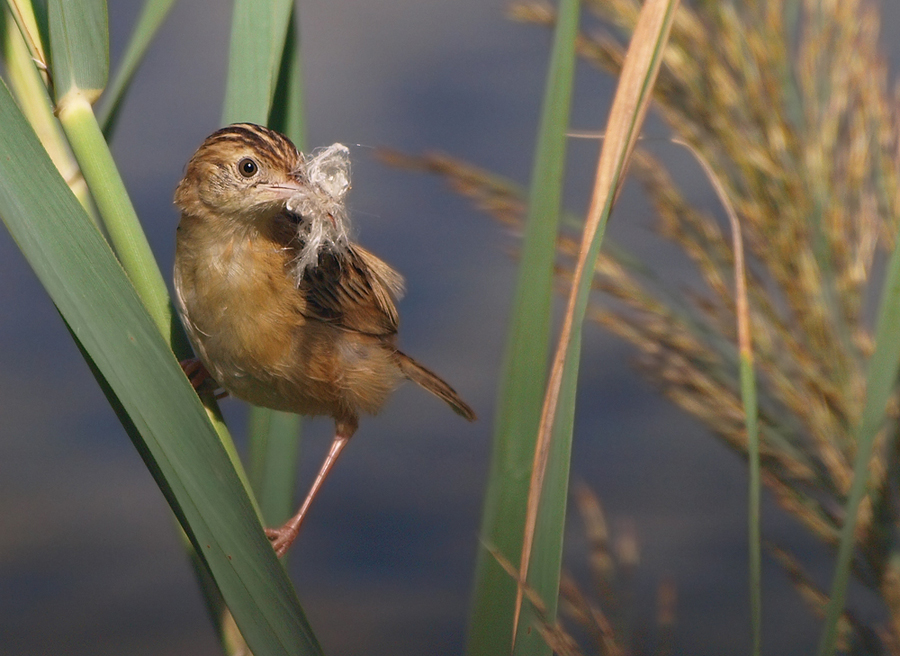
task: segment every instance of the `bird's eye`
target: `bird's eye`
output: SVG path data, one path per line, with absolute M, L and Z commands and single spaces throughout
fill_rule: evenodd
M 249 178 L 255 175 L 258 171 L 258 165 L 252 158 L 243 158 L 238 163 L 238 170 L 243 177 Z

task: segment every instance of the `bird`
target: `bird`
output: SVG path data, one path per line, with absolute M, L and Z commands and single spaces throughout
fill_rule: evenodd
M 350 186 L 348 149 L 340 143 L 311 154 L 301 153 L 286 135 L 256 124 L 240 123 L 221 128 L 206 138 L 187 164 L 173 201 L 181 214 L 176 233 L 174 288 L 179 314 L 197 357 L 181 363 L 196 389 L 209 377 L 227 394 L 259 406 L 309 416 L 330 416 L 335 426 L 333 442 L 301 507 L 283 526 L 265 530 L 278 556 L 284 555 L 296 538 L 309 507 L 350 438 L 356 433 L 361 414 L 376 414 L 396 387 L 409 379 L 439 398 L 469 422 L 477 419 L 474 411 L 448 383 L 397 348 L 398 314 L 396 303 L 403 294 L 404 280 L 393 268 L 351 239 L 344 198 Z

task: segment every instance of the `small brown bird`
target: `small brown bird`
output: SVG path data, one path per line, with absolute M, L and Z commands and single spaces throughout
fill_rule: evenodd
M 177 231 L 174 282 L 183 322 L 201 364 L 185 365 L 196 387 L 207 373 L 229 394 L 260 406 L 307 415 L 333 416 L 336 430 L 331 448 L 299 512 L 280 528 L 266 530 L 278 555 L 283 555 L 295 539 L 310 504 L 345 445 L 356 430 L 360 413 L 375 414 L 402 379 L 412 380 L 449 404 L 456 412 L 472 422 L 476 414 L 447 383 L 396 348 L 398 317 L 395 302 L 404 290 L 402 277 L 377 257 L 350 241 L 344 199 L 350 184 L 348 150 L 338 143 L 313 155 L 301 154 L 290 140 L 281 134 L 254 124 L 234 124 L 209 135 L 191 159 L 174 197 L 182 216 Z

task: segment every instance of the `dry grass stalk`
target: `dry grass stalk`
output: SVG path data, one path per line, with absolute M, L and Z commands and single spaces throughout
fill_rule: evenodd
M 583 656 L 576 641 L 564 628 L 559 622 L 551 623 L 547 616 L 546 606 L 538 593 L 521 577 L 517 568 L 497 550 L 489 545 L 484 546 L 497 561 L 507 574 L 518 582 L 519 589 L 523 591 L 524 598 L 529 602 L 537 617 L 537 626 L 544 640 L 558 656 Z
M 590 280 L 598 253 L 596 245 L 600 243 L 609 213 L 622 186 L 628 164 L 647 112 L 679 0 L 646 0 L 640 11 L 628 48 L 608 118 L 606 135 L 597 166 L 593 190 L 572 275 L 572 282 L 555 353 L 552 360 L 539 426 L 529 488 L 520 565 L 522 577 L 527 575 L 534 541 L 539 507 L 544 489 L 544 478 L 549 458 L 551 441 L 557 438 L 557 413 L 565 394 L 565 379 L 570 370 L 577 371 L 577 365 L 570 364 L 570 352 L 580 338 L 581 325 L 586 315 L 585 281 Z M 517 593 L 513 625 L 517 627 L 522 599 L 521 587 Z

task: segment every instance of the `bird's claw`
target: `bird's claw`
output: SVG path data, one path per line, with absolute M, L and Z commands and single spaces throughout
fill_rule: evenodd
M 196 391 L 206 380 L 211 379 L 211 375 L 201 361 L 197 358 L 190 358 L 181 361 L 180 364 L 185 374 Z
M 283 557 L 298 535 L 298 531 L 287 527 L 282 527 L 277 529 L 265 529 L 265 533 L 278 557 Z

